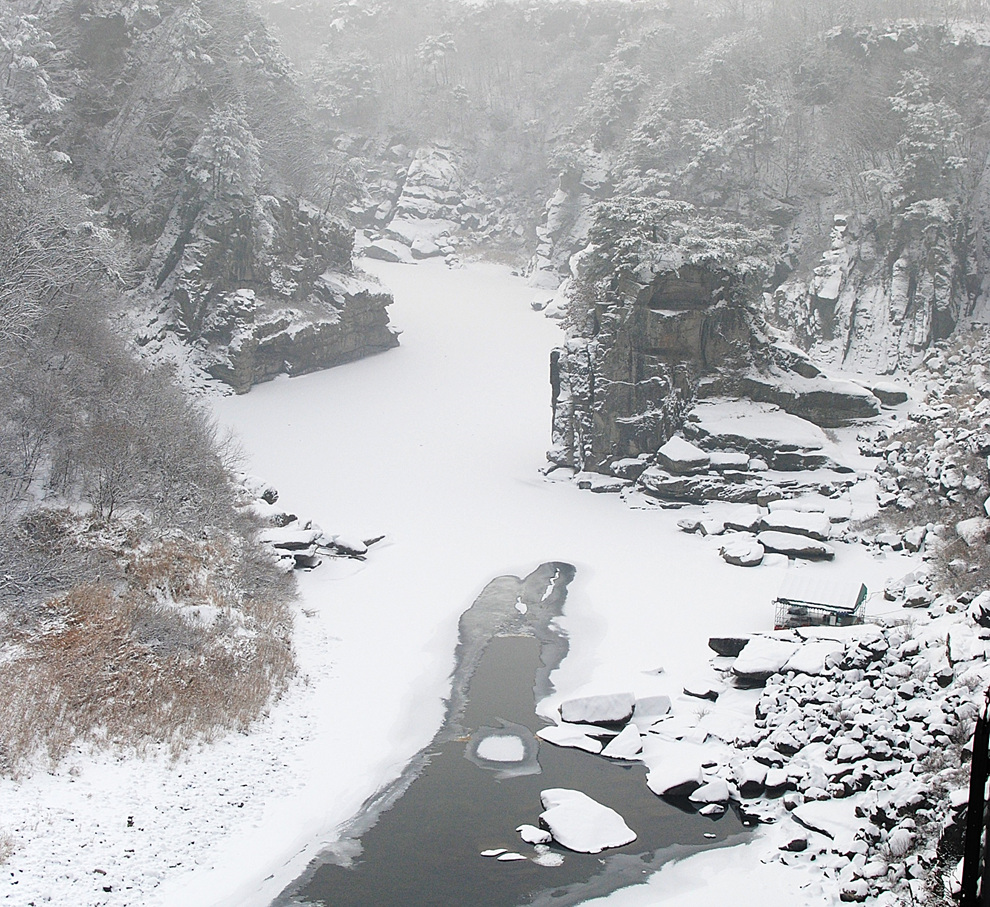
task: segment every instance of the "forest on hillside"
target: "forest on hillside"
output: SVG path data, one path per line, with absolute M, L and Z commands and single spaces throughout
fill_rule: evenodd
M 826 359 L 885 370 L 916 365 L 926 345 L 949 334 L 960 320 L 983 317 L 985 159 L 989 150 L 986 65 L 988 9 L 982 2 L 755 2 L 434 3 L 284 1 L 270 4 L 270 15 L 298 69 L 337 174 L 334 203 L 363 226 L 388 189 L 391 146 L 443 143 L 457 150 L 478 190 L 518 213 L 526 235 L 493 229 L 488 240 L 548 259 L 532 264 L 567 278 L 569 257 L 584 246 L 599 201 L 596 248 L 606 255 L 620 246 L 635 260 L 664 257 L 666 244 L 654 242 L 660 212 L 687 209 L 653 204 L 657 199 L 689 204 L 701 232 L 718 223 L 766 232 L 773 241 L 765 316 L 806 348 L 819 344 Z M 848 249 L 841 300 L 806 287 L 833 244 L 836 217 L 841 217 Z M 882 319 L 854 301 L 877 291 L 892 311 Z M 567 197 L 553 223 L 544 223 L 546 204 L 558 189 Z M 893 318 L 893 349 L 877 340 Z

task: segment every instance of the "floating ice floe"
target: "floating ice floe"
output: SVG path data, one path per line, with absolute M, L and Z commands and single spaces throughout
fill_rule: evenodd
M 527 756 L 527 750 L 524 741 L 515 735 L 490 735 L 481 740 L 476 749 L 477 756 L 488 761 L 511 763 L 523 762 Z

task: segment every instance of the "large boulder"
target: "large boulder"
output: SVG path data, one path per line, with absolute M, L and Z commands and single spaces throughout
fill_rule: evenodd
M 762 520 L 761 526 L 763 530 L 801 535 L 822 542 L 826 541 L 830 538 L 831 528 L 830 520 L 826 514 L 817 512 L 804 512 L 796 510 L 772 509 Z
M 795 373 L 783 373 L 760 375 L 753 373 L 740 380 L 740 391 L 755 401 L 773 403 L 788 412 L 822 427 L 837 427 L 859 420 L 873 418 L 880 413 L 881 403 L 871 391 L 851 381 L 831 379 L 821 376 L 806 378 Z
M 835 556 L 835 550 L 827 544 L 809 537 L 788 532 L 770 531 L 762 531 L 757 537 L 758 541 L 762 544 L 765 550 L 775 553 L 783 554 L 789 557 L 813 560 L 832 560 Z
M 584 853 L 595 854 L 605 849 L 624 846 L 636 840 L 636 835 L 617 812 L 601 804 L 579 791 L 560 788 L 554 788 L 541 791 L 541 801 L 545 811 L 540 816 L 541 825 L 547 828 L 557 843 L 571 850 Z
M 667 471 L 676 475 L 684 475 L 707 471 L 710 465 L 710 459 L 709 454 L 679 436 L 673 436 L 657 452 L 657 461 Z
M 709 448 L 726 448 L 740 451 L 764 461 L 774 469 L 786 471 L 825 467 L 833 464 L 830 452 L 831 445 L 823 430 L 816 425 L 775 405 L 744 400 L 712 400 L 699 402 L 688 414 L 684 432 Z
M 726 537 L 720 548 L 720 555 L 726 563 L 737 566 L 746 567 L 755 567 L 761 564 L 765 555 L 765 548 L 757 539 L 750 535 L 740 533 Z
M 748 684 L 761 684 L 783 667 L 798 649 L 798 644 L 777 638 L 756 636 L 750 639 L 732 665 L 732 672 L 741 681 Z
M 574 724 L 584 723 L 593 725 L 610 726 L 625 724 L 632 717 L 636 700 L 632 693 L 620 693 L 586 697 L 568 700 L 561 703 L 560 710 L 562 721 Z
M 410 263 L 413 259 L 409 246 L 391 239 L 379 239 L 372 242 L 362 250 L 366 257 L 393 263 Z

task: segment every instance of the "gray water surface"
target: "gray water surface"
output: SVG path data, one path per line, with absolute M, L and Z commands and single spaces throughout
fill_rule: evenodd
M 535 703 L 552 690 L 548 677 L 566 653 L 566 640 L 555 626 L 575 571 L 569 564 L 544 564 L 526 578 L 500 577 L 490 583 L 461 619 L 457 661 L 446 720 L 433 742 L 394 785 L 369 802 L 333 851 L 325 854 L 276 900 L 276 905 L 328 905 L 338 907 L 510 907 L 514 905 L 570 905 L 638 881 L 662 863 L 742 833 L 743 825 L 731 811 L 715 823 L 654 796 L 647 788 L 642 764 L 619 762 L 538 741 L 534 733 L 546 723 L 535 715 Z M 564 858 L 557 867 L 537 864 L 538 849 L 524 843 L 514 829 L 523 823 L 538 825 L 541 790 L 553 787 L 575 788 L 617 811 L 638 836 L 634 843 L 596 855 L 579 854 L 554 845 L 549 851 Z M 478 755 L 479 743 L 492 736 L 510 735 L 523 743 L 525 754 L 519 762 L 493 762 Z M 482 850 L 505 848 L 530 859 L 507 863 L 480 856 Z

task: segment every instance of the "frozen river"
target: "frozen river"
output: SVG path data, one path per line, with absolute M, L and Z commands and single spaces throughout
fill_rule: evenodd
M 280 791 L 255 807 L 260 820 L 231 830 L 211 849 L 209 861 L 162 887 L 166 903 L 265 905 L 327 845 L 331 845 L 365 800 L 397 778 L 410 759 L 430 741 L 443 720 L 461 615 L 492 576 L 525 576 L 543 562 L 562 561 L 577 567 L 561 623 L 569 638 L 569 655 L 551 677 L 555 690 L 540 711 L 574 695 L 629 691 L 640 697 L 679 693 L 684 682 L 708 661 L 707 638 L 766 628 L 772 619 L 769 605 L 780 579 L 778 566 L 746 571 L 725 565 L 705 541 L 675 531 L 676 512 L 631 506 L 617 497 L 591 494 L 542 476 L 550 424 L 549 351 L 563 339 L 559 327 L 528 308 L 531 291 L 503 268 L 478 263 L 453 271 L 436 262 L 405 266 L 367 263 L 395 294 L 391 321 L 402 332 L 400 349 L 322 373 L 277 381 L 216 403 L 217 415 L 241 437 L 248 469 L 280 488 L 280 506 L 318 522 L 325 530 L 363 537 L 386 535 L 364 564 L 334 561 L 302 577 L 298 641 L 302 683 L 278 706 L 264 734 L 277 734 L 283 757 Z M 867 555 L 852 554 L 870 574 Z

